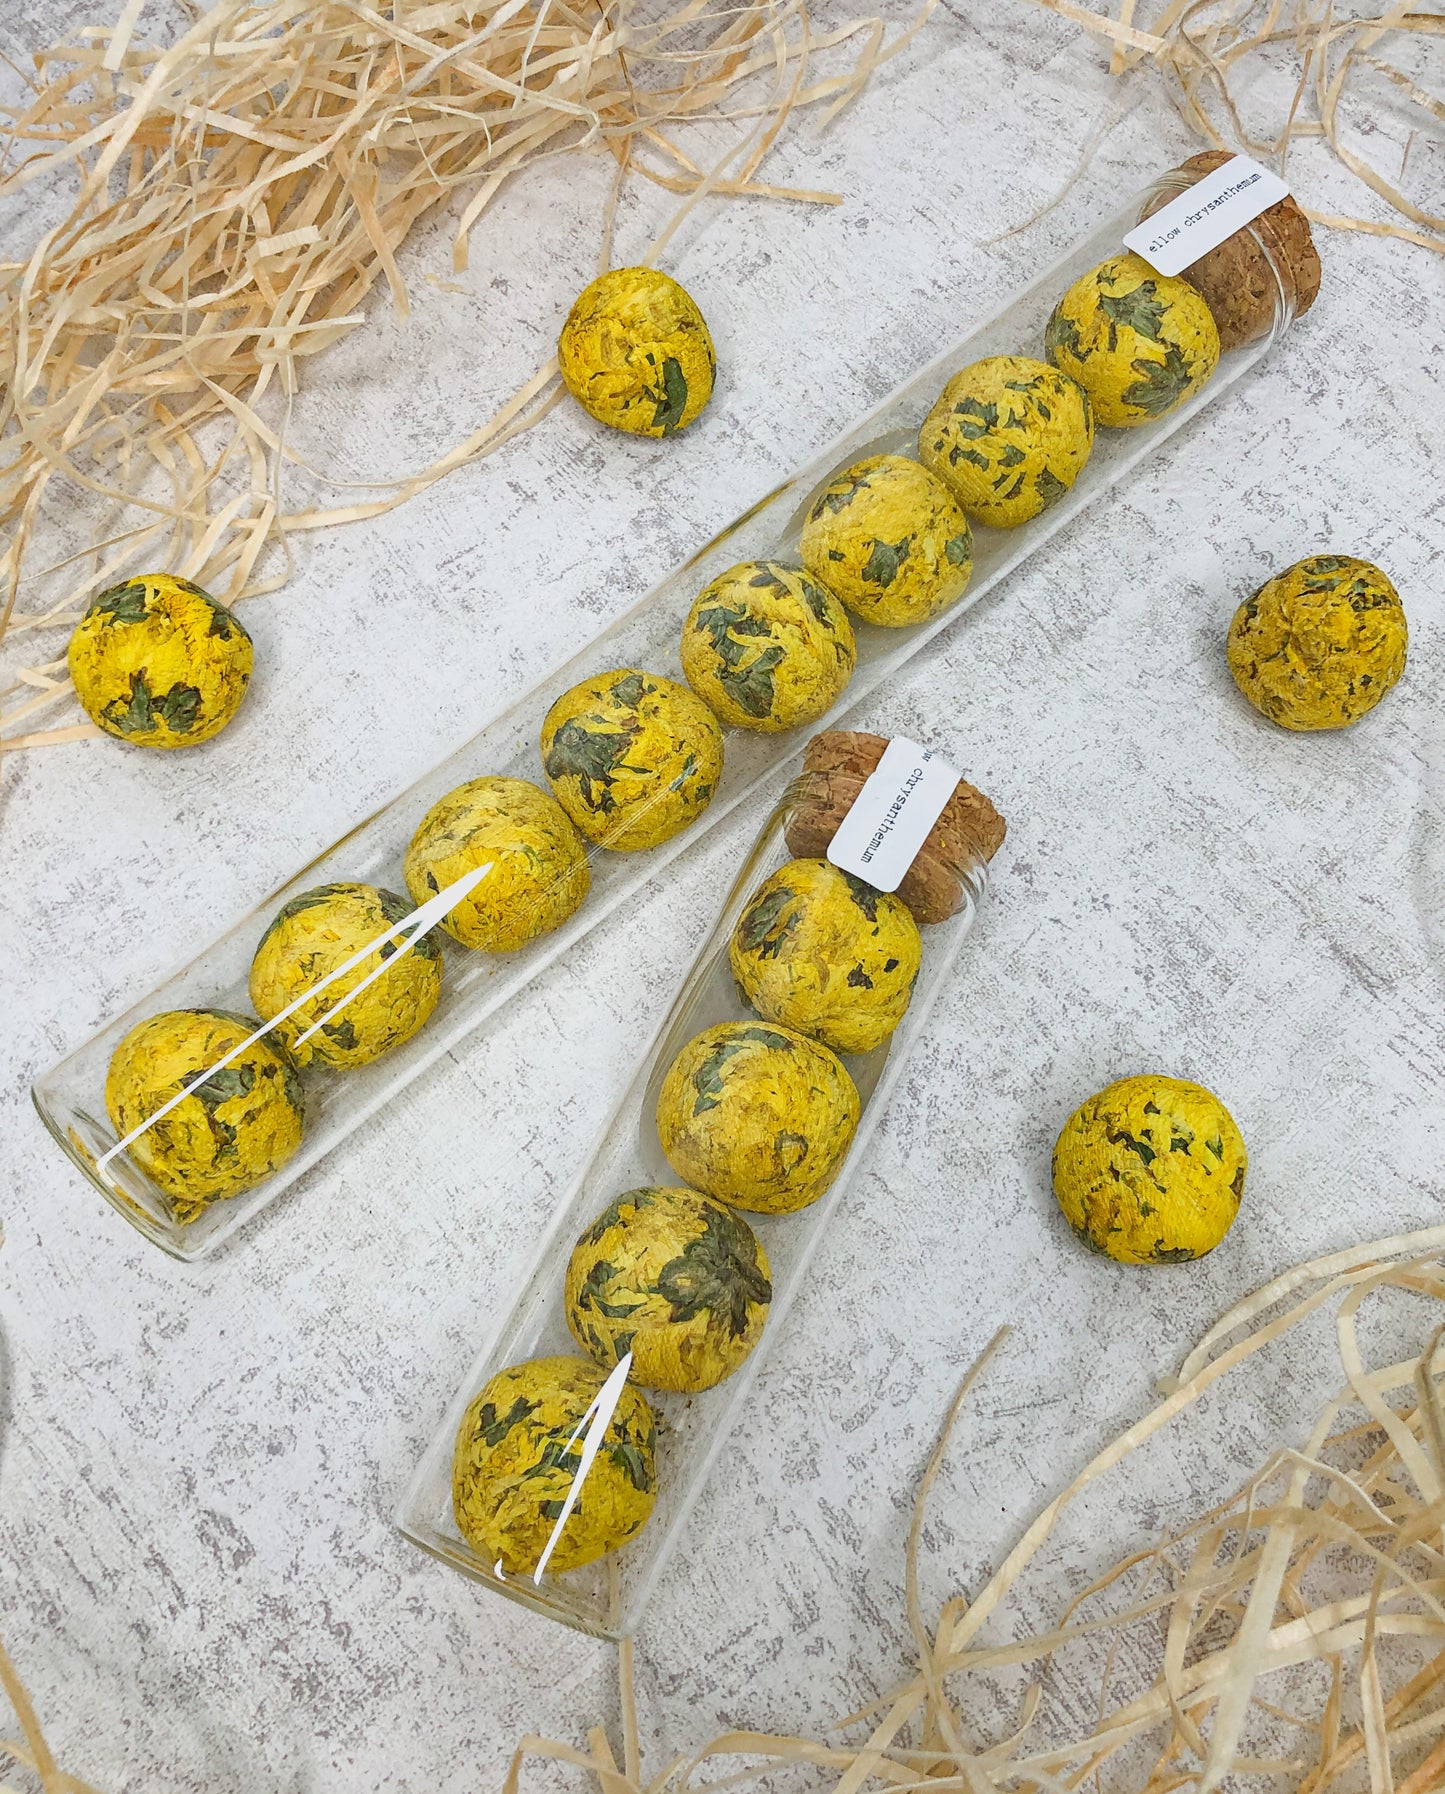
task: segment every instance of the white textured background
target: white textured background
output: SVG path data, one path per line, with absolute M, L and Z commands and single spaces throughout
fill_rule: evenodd
M 201 753 L 160 758 L 97 741 L 15 757 L 4 766 L 0 1186 L 0 1626 L 69 1770 L 108 1791 L 470 1790 L 495 1785 L 520 1731 L 574 1738 L 614 1709 L 611 1652 L 498 1602 L 404 1544 L 388 1519 L 416 1457 L 687 961 L 750 823 L 735 820 L 529 991 L 514 1011 L 313 1173 L 209 1266 L 180 1267 L 141 1242 L 60 1159 L 29 1108 L 28 1081 L 391 791 L 422 770 L 1189 143 L 1158 93 L 1145 85 L 1069 199 L 1038 228 L 982 250 L 1054 191 L 1116 98 L 1098 51 L 1031 7 L 954 2 L 824 137 L 804 122 L 771 160 L 772 177 L 845 192 L 836 211 L 721 201 L 695 214 L 668 258 L 711 320 L 724 376 L 704 421 L 672 444 L 606 436 L 572 409 L 391 517 L 313 541 L 289 590 L 246 607 L 259 672 L 238 724 Z M 934 740 L 1000 803 L 1012 826 L 982 922 L 804 1298 L 774 1339 L 753 1412 L 719 1465 L 638 1647 L 647 1752 L 691 1749 L 726 1725 L 817 1729 L 906 1669 L 901 1556 L 909 1493 L 960 1370 L 1002 1320 L 1017 1329 L 961 1431 L 926 1534 L 925 1604 L 970 1585 L 1090 1450 L 1145 1410 L 1153 1384 L 1222 1306 L 1295 1258 L 1441 1218 L 1445 1036 L 1441 708 L 1445 281 L 1425 250 L 1329 235 L 1319 305 L 1249 384 L 1180 435 L 1130 488 L 1105 497 L 853 720 Z M 407 250 L 416 316 L 402 327 L 387 310 L 312 371 L 292 436 L 313 459 L 353 477 L 397 473 L 439 454 L 532 371 L 593 264 L 610 162 L 554 162 L 510 188 L 482 225 L 454 293 L 444 227 Z M 1118 1270 L 1082 1253 L 1051 1204 L 1048 1150 L 1069 1108 L 1111 1077 L 1150 1067 L 1201 1078 L 1229 1102 L 1252 1149 L 1245 1210 L 1224 1248 L 1198 1267 Z M 1408 675 L 1376 715 L 1342 736 L 1287 737 L 1237 699 L 1220 648 L 1234 604 L 1283 563 L 1325 549 L 1378 559 L 1401 589 L 1413 631 Z M 1300 1432 L 1325 1370 L 1307 1350 L 1238 1399 L 1217 1399 L 1097 1511 L 1073 1571 L 1134 1529 L 1179 1520 L 1234 1481 L 1277 1427 Z M 19 60 L 88 8 L 25 0 L 0 23 L 0 46 Z M 1294 170 L 1298 188 L 1329 211 L 1358 205 L 1356 188 L 1317 156 Z M 637 255 L 668 208 L 641 188 L 619 215 L 618 259 Z M 1388 164 L 1414 127 L 1382 94 L 1371 151 Z M 1440 173 L 1441 143 L 1422 135 L 1410 155 Z

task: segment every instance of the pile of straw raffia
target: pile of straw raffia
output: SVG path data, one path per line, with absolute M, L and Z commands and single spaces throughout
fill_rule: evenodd
M 368 502 L 288 513 L 283 492 L 286 408 L 306 361 L 364 321 L 363 301 L 380 281 L 403 316 L 408 304 L 396 253 L 419 220 L 446 200 L 460 204 L 453 259 L 464 268 L 471 229 L 505 182 L 543 157 L 595 148 L 614 157 L 619 183 L 629 172 L 683 196 L 683 210 L 708 193 L 834 203 L 839 196 L 773 187 L 758 177 L 762 161 L 795 107 L 841 108 L 926 17 L 886 41 L 882 21 L 866 17 L 826 33 L 812 31 L 803 0 L 751 0 L 721 9 L 686 0 L 674 11 L 637 0 L 481 0 L 222 0 L 166 48 L 132 42 L 142 0 L 127 0 L 119 22 L 40 53 L 30 94 L 12 110 L 0 198 L 18 201 L 67 178 L 75 193 L 25 259 L 0 265 L 0 632 L 34 632 L 52 654 L 25 667 L 0 719 L 0 748 L 30 747 L 94 732 L 86 724 L 36 730 L 35 716 L 65 694 L 64 636 L 91 595 L 130 572 L 156 566 L 198 580 L 226 603 L 277 587 L 287 578 L 287 535 L 384 511 L 496 447 L 544 413 L 558 393 L 551 362 L 441 459 Z M 98 542 L 56 564 L 33 566 L 29 552 L 49 506 L 60 512 L 79 494 L 111 511 Z M 729 143 L 707 170 L 676 141 L 680 130 L 721 121 Z M 606 266 L 612 208 L 598 221 Z M 652 246 L 655 257 L 676 227 L 677 215 Z
M 623 1649 L 620 1765 L 601 1726 L 590 1731 L 587 1749 L 531 1736 L 519 1746 L 503 1794 L 515 1794 L 526 1759 L 540 1756 L 589 1770 L 604 1794 L 669 1794 L 755 1782 L 782 1768 L 811 1766 L 806 1784 L 849 1794 L 868 1786 L 932 1794 L 1125 1788 L 1136 1794 L 1247 1785 L 1316 1794 L 1361 1787 L 1375 1794 L 1431 1794 L 1445 1783 L 1445 1231 L 1442 1227 L 1320 1259 L 1281 1276 L 1227 1313 L 1191 1352 L 1154 1411 L 1105 1449 L 1037 1518 L 980 1592 L 947 1599 L 931 1627 L 922 1618 L 918 1559 L 925 1504 L 961 1406 L 984 1361 L 970 1372 L 919 1487 L 906 1553 L 908 1614 L 919 1657 L 917 1674 L 817 1739 L 732 1732 L 645 1778 L 639 1759 L 630 1654 Z M 1116 1469 L 1160 1429 L 1173 1427 L 1206 1390 L 1330 1305 L 1342 1383 L 1305 1438 L 1282 1443 L 1234 1495 L 1163 1539 L 1144 1542 L 1059 1607 L 1054 1624 L 1035 1633 L 1008 1606 L 1068 1507 L 1085 1489 L 1102 1487 L 1128 1512 Z M 1403 1360 L 1367 1367 L 1361 1341 L 1362 1309 L 1404 1296 L 1420 1298 L 1422 1349 Z M 1003 1736 L 990 1735 L 984 1717 L 997 1711 L 1013 1674 L 1016 1705 Z M 1097 1720 L 1081 1727 L 1077 1713 L 1092 1704 Z

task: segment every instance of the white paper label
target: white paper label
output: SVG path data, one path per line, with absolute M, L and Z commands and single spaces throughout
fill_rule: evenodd
M 833 864 L 885 892 L 895 892 L 960 781 L 960 775 L 933 752 L 905 738 L 891 739 L 876 769 L 869 776 L 830 843 L 826 857 Z
M 1246 156 L 1235 156 L 1165 205 L 1124 237 L 1124 245 L 1144 258 L 1160 275 L 1175 276 L 1289 194 L 1289 188 L 1282 178 Z

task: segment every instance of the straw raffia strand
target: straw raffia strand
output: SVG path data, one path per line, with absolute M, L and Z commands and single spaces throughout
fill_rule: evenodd
M 278 588 L 288 575 L 287 536 L 386 511 L 530 427 L 558 400 L 555 361 L 541 368 L 484 424 L 433 464 L 359 502 L 289 512 L 284 504 L 285 420 L 305 362 L 358 326 L 369 290 L 382 281 L 401 316 L 409 304 L 396 253 L 417 223 L 443 201 L 462 201 L 453 261 L 465 268 L 472 229 L 506 182 L 542 158 L 589 149 L 616 157 L 618 179 L 642 177 L 683 199 L 651 251 L 656 257 L 689 207 L 708 194 L 835 204 L 839 195 L 769 185 L 759 169 L 792 111 L 808 105 L 832 116 L 921 25 L 934 0 L 888 41 L 877 17 L 816 33 L 803 0 L 670 0 L 677 10 L 639 0 L 442 0 L 380 10 L 361 0 L 221 0 L 167 47 L 132 41 L 141 6 L 127 2 L 114 30 L 88 29 L 38 55 L 29 97 L 0 113 L 0 200 L 47 192 L 57 179 L 75 182 L 74 200 L 24 259 L 0 265 L 0 634 L 43 633 L 48 646 L 0 696 L 0 751 L 94 734 L 85 723 L 37 729 L 34 720 L 68 694 L 63 635 L 96 592 L 133 572 L 159 567 L 197 580 L 226 603 Z M 47 505 L 64 506 L 79 492 L 113 511 L 95 549 L 38 571 L 26 561 Z M 696 124 L 726 126 L 727 153 L 704 169 L 678 138 Z M 600 224 L 606 266 L 618 186 Z
M 946 1599 L 932 1628 L 923 1625 L 917 1595 L 922 1510 L 962 1400 L 956 1401 L 917 1492 L 914 1523 L 905 1545 L 909 1615 L 920 1654 L 917 1673 L 821 1738 L 733 1731 L 643 1777 L 629 1646 L 621 1652 L 623 1767 L 599 1725 L 581 1747 L 530 1735 L 517 1746 L 503 1794 L 516 1794 L 529 1757 L 583 1768 L 606 1794 L 685 1794 L 756 1782 L 781 1769 L 810 1766 L 809 1785 L 855 1794 L 867 1784 L 938 1794 L 1126 1788 L 1135 1794 L 1249 1785 L 1323 1794 L 1359 1787 L 1375 1794 L 1432 1794 L 1445 1784 L 1445 1226 L 1371 1243 L 1295 1268 L 1232 1308 L 1188 1356 L 1154 1410 L 1103 1450 L 1039 1515 L 977 1595 Z M 1008 1604 L 1068 1507 L 1242 1366 L 1263 1375 L 1257 1356 L 1315 1314 L 1332 1315 L 1341 1382 L 1301 1444 L 1281 1443 L 1231 1497 L 1156 1542 L 1145 1540 L 1071 1599 L 1060 1598 L 1052 1625 L 1034 1630 Z M 1366 1364 L 1361 1309 L 1403 1296 L 1424 1303 L 1420 1351 L 1398 1363 Z M 1011 1671 L 1026 1673 L 1015 1722 L 999 1737 L 982 1736 L 981 1713 L 998 1709 L 998 1679 Z M 1098 1695 L 1094 1724 L 1078 1723 L 1079 1651 L 1085 1651 Z M 1076 1699 L 1049 1701 L 1071 1677 Z
M 1395 220 L 1342 216 L 1304 207 L 1310 219 L 1328 227 L 1388 236 L 1445 254 L 1445 216 L 1412 201 L 1402 188 L 1402 170 L 1390 174 L 1360 154 L 1347 139 L 1350 117 L 1373 125 L 1367 89 L 1372 76 L 1381 77 L 1418 113 L 1422 130 L 1433 130 L 1445 117 L 1445 93 L 1431 93 L 1381 48 L 1397 53 L 1406 45 L 1432 50 L 1445 33 L 1445 14 L 1408 2 L 1362 13 L 1337 0 L 1163 0 L 1147 29 L 1138 22 L 1135 0 L 1112 0 L 1103 12 L 1074 0 L 1031 0 L 1111 45 L 1109 72 L 1119 77 L 1141 67 L 1157 72 L 1185 123 L 1213 147 L 1243 151 L 1285 169 L 1292 146 L 1308 139 L 1323 139 L 1337 158 L 1398 216 Z M 1277 77 L 1264 90 L 1277 96 L 1265 125 L 1246 118 L 1260 108 L 1260 75 Z

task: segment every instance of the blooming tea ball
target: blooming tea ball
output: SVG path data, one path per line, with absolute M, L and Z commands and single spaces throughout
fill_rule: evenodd
M 830 708 L 850 681 L 856 660 L 854 636 L 847 614 L 833 593 L 808 574 L 772 561 L 749 561 L 734 565 L 711 582 L 694 601 L 683 629 L 680 657 L 688 683 L 725 724 L 774 733 L 814 720 Z
M 716 788 L 723 764 L 723 735 L 713 712 L 686 686 L 636 669 L 620 669 L 576 685 L 553 704 L 543 723 L 540 746 L 544 768 L 560 804 L 577 827 L 592 840 L 615 851 L 654 848 L 686 828 L 704 812 Z
M 795 859 L 771 875 L 752 896 L 734 928 L 729 951 L 730 964 L 741 993 L 763 1018 L 809 1034 L 837 1053 L 865 1053 L 886 1041 L 906 1013 L 921 962 L 921 937 L 915 917 L 900 898 L 880 891 L 823 859 Z
M 806 567 L 863 620 L 885 626 L 904 626 L 925 621 L 959 599 L 967 585 L 973 566 L 972 536 L 967 519 L 945 485 L 917 462 L 899 455 L 883 455 L 858 462 L 836 475 L 812 507 L 801 535 L 800 556 Z
M 1406 664 L 1408 629 L 1401 601 L 1389 578 L 1374 564 L 1349 556 L 1322 555 L 1305 558 L 1271 579 L 1237 609 L 1226 639 L 1228 666 L 1241 692 L 1259 712 L 1289 730 L 1312 731 L 1345 727 L 1371 710 L 1398 680 Z
M 1247 1163 L 1246 1148 L 1234 1120 L 1218 1098 L 1198 1084 L 1166 1076 L 1144 1075 L 1120 1079 L 1086 1101 L 1066 1122 L 1053 1152 L 1053 1189 L 1064 1215 L 1087 1246 L 1119 1262 L 1135 1264 L 1182 1261 L 1204 1256 L 1221 1242 L 1238 1213 Z
M 645 1187 L 618 1197 L 580 1238 L 570 1258 L 564 1289 L 568 1325 L 578 1344 L 608 1370 L 632 1350 L 631 1378 L 643 1387 L 688 1393 L 712 1387 L 737 1369 L 761 1337 L 772 1295 L 767 1258 L 751 1227 L 730 1209 L 689 1189 Z
M 447 793 L 427 812 L 409 844 L 404 862 L 404 880 L 415 904 L 419 906 L 469 872 L 491 861 L 492 869 L 440 924 L 466 947 L 493 952 L 514 951 L 565 922 L 585 898 L 591 882 L 584 844 L 558 802 L 527 780 L 487 776 L 472 780 Z
M 843 1065 L 827 1048 L 790 1029 L 737 1021 L 718 1025 L 700 1033 L 681 1050 L 663 1080 L 655 1116 L 663 1150 L 677 1174 L 691 1187 L 748 1210 L 777 1214 L 801 1209 L 820 1197 L 833 1181 L 856 1131 L 860 1105 L 857 1089 Z
M 185 1225 L 197 1219 L 211 1202 L 237 1195 L 278 1170 L 300 1146 L 305 1104 L 294 1060 L 281 1040 L 269 1033 L 222 1066 L 130 1145 L 128 1155 L 169 1198 L 176 1220 Z M 104 1093 L 106 1110 L 119 1139 L 124 1137 L 256 1031 L 250 1018 L 217 1010 L 165 1011 L 138 1024 L 125 1035 L 110 1058 Z
M 194 745 L 214 737 L 236 714 L 251 678 L 253 663 L 252 639 L 233 613 L 190 581 L 166 574 L 148 574 L 131 579 L 95 596 L 69 641 L 68 666 L 80 703 L 92 721 L 107 733 L 134 744 L 168 749 Z
M 685 289 L 668 275 L 652 268 L 634 267 L 606 272 L 585 288 L 572 307 L 559 338 L 559 370 L 570 393 L 598 422 L 626 432 L 660 438 L 686 426 L 700 414 L 712 394 L 716 370 L 713 344 L 701 311 Z
M 520 1576 L 535 1573 L 580 1469 L 585 1436 L 584 1417 L 603 1386 L 605 1374 L 586 1358 L 557 1356 L 528 1360 L 495 1374 L 467 1407 L 453 1449 L 452 1506 L 459 1531 L 486 1564 Z M 629 1383 L 624 1386 L 577 1499 L 546 1566 L 556 1574 L 586 1565 L 626 1542 L 645 1525 L 655 1502 L 655 1419 L 646 1398 Z
M 1159 275 L 1139 256 L 1130 252 L 1112 255 L 1074 283 L 1058 302 L 1046 328 L 1046 347 L 1051 360 L 1087 390 L 1098 422 L 1111 426 L 1132 426 L 1164 416 L 1201 387 L 1214 372 L 1220 353 L 1217 327 L 1205 299 L 1182 278 Z
M 1089 457 L 1093 442 L 1093 415 L 1087 393 L 1078 382 L 1046 363 L 1022 356 L 999 355 L 970 364 L 948 380 L 919 432 L 919 458 L 947 485 L 966 514 L 992 527 L 1009 528 L 1026 522 L 1058 501 L 1073 484 Z
M 439 998 L 443 972 L 441 951 L 430 931 L 403 953 L 404 939 L 388 940 L 274 1028 L 299 1062 L 354 1067 L 372 1062 L 412 1037 L 430 1016 Z M 339 883 L 315 887 L 289 900 L 275 916 L 258 945 L 250 968 L 249 995 L 262 1021 L 270 1021 L 363 948 L 413 912 L 414 904 L 401 896 L 364 883 Z M 298 1039 L 363 983 L 365 988 L 303 1043 Z

